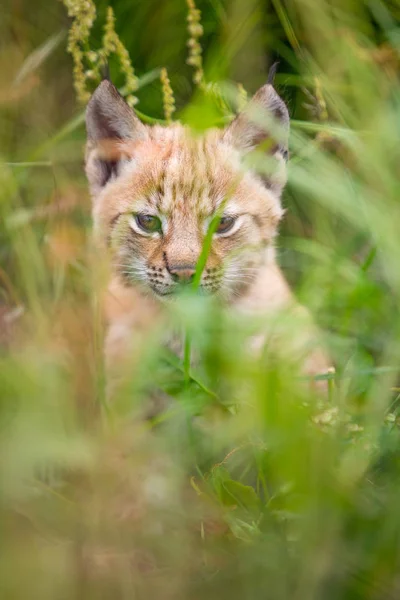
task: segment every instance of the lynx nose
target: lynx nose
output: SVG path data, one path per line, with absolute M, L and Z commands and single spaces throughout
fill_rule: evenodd
M 193 281 L 194 276 L 196 269 L 196 265 L 171 265 L 168 270 L 174 281 L 183 284 L 187 284 Z

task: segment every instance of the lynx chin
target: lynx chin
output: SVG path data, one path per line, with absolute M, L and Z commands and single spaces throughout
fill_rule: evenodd
M 141 122 L 110 81 L 106 80 L 99 85 L 88 104 L 86 117 L 87 133 L 86 171 L 93 201 L 93 216 L 95 232 L 106 256 L 111 256 L 111 276 L 107 306 L 108 332 L 105 351 L 111 377 L 134 351 L 135 339 L 146 334 L 165 304 L 193 279 L 205 237 L 212 222 L 214 229 L 210 251 L 199 282 L 199 292 L 214 295 L 230 309 L 243 313 L 266 315 L 282 310 L 305 312 L 295 302 L 275 259 L 274 240 L 283 212 L 280 199 L 286 180 L 286 162 L 288 154 L 289 115 L 286 105 L 269 83 L 261 87 L 244 110 L 224 130 L 212 130 L 196 138 L 181 124 L 147 126 Z M 327 370 L 328 363 L 317 342 L 309 343 L 316 335 L 310 322 L 305 336 L 309 350 L 304 360 L 304 371 L 313 375 Z M 261 175 L 252 168 L 251 156 L 262 154 L 268 167 Z M 262 331 L 250 344 L 256 349 L 263 346 L 266 333 Z

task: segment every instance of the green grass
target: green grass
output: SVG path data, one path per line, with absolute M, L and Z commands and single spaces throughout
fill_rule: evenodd
M 103 328 L 96 271 L 99 261 L 90 242 L 90 205 L 82 169 L 84 134 L 82 109 L 73 98 L 70 61 L 64 45 L 68 23 L 62 5 L 24 1 L 7 9 L 1 23 L 0 82 L 0 506 L 0 594 L 2 598 L 152 599 L 395 600 L 400 596 L 400 422 L 399 407 L 400 309 L 400 150 L 400 44 L 399 7 L 394 1 L 275 0 L 271 2 L 198 2 L 203 13 L 206 78 L 240 81 L 251 91 L 256 91 L 276 53 L 280 54 L 279 91 L 289 104 L 292 122 L 289 182 L 283 201 L 287 211 L 278 242 L 279 258 L 300 302 L 308 307 L 319 325 L 337 368 L 329 382 L 329 399 L 311 393 L 293 363 L 266 350 L 260 362 L 249 359 L 243 339 L 258 323 L 222 314 L 215 305 L 190 294 L 172 307 L 170 321 L 190 339 L 184 360 L 163 350 L 158 330 L 140 349 L 142 360 L 123 393 L 110 405 L 105 398 L 102 353 Z M 141 82 L 139 112 L 151 118 L 162 118 L 162 99 L 155 69 L 167 65 L 181 118 L 199 130 L 221 118 L 211 95 L 204 103 L 192 89 L 190 68 L 185 64 L 185 6 L 179 1 L 114 0 L 118 31 L 128 48 Z M 150 423 L 138 419 L 156 387 L 168 395 L 167 409 Z M 283 314 L 273 325 L 283 340 L 295 336 L 299 322 Z M 189 363 L 192 347 L 201 360 Z M 100 15 L 107 3 L 98 2 Z

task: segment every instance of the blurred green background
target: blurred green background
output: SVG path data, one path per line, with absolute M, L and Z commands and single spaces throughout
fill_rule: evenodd
M 111 406 L 105 401 L 102 350 L 103 328 L 95 270 L 101 261 L 90 244 L 90 203 L 83 173 L 84 109 L 74 98 L 71 57 L 65 52 L 70 21 L 61 1 L 2 0 L 0 24 L 0 553 L 0 596 L 6 598 L 104 598 L 330 600 L 397 600 L 400 595 L 399 419 L 400 295 L 400 147 L 400 4 L 395 0 L 198 0 L 204 31 L 202 42 L 206 82 L 242 84 L 250 94 L 265 82 L 270 65 L 279 59 L 276 87 L 286 102 L 292 119 L 288 186 L 282 198 L 286 213 L 278 243 L 279 260 L 300 301 L 308 307 L 324 335 L 337 371 L 329 382 L 329 398 L 319 397 L 300 382 L 293 365 L 268 353 L 256 365 L 243 353 L 243 338 L 250 324 L 233 322 L 192 297 L 175 306 L 170 320 L 188 330 L 202 357 L 201 366 L 187 372 L 179 358 L 164 354 L 157 334 L 141 348 L 143 360 L 124 394 Z M 117 32 L 128 50 L 138 76 L 148 82 L 138 90 L 138 110 L 153 118 L 163 118 L 161 86 L 154 70 L 167 66 L 178 112 L 194 127 L 213 123 L 212 94 L 199 98 L 187 60 L 187 6 L 183 0 L 113 0 Z M 173 399 L 166 413 L 152 424 L 133 418 L 153 393 L 154 383 Z M 96 1 L 98 15 L 89 45 L 99 47 L 107 2 Z M 297 324 L 284 316 L 275 324 L 283 338 L 296 335 Z M 111 61 L 111 76 L 118 86 L 124 85 L 117 65 Z

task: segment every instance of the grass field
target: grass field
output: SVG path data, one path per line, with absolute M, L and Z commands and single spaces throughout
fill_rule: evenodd
M 258 363 L 243 351 L 243 338 L 254 323 L 232 321 L 212 304 L 190 295 L 174 305 L 169 318 L 189 336 L 202 360 L 195 366 L 163 350 L 159 331 L 140 348 L 142 359 L 125 392 L 110 406 L 105 397 L 102 346 L 103 329 L 96 272 L 103 261 L 91 247 L 90 203 L 83 173 L 84 105 L 75 100 L 71 57 L 66 50 L 71 21 L 61 1 L 5 1 L 0 29 L 0 598 L 152 599 L 397 600 L 400 596 L 400 311 L 400 5 L 394 0 L 198 0 L 204 32 L 201 38 L 206 91 L 193 84 L 193 67 L 187 64 L 187 6 L 183 0 L 113 0 L 117 32 L 129 52 L 138 79 L 137 110 L 147 120 L 164 118 L 159 69 L 167 67 L 176 103 L 175 117 L 200 130 L 224 122 L 228 114 L 219 92 L 232 99 L 241 83 L 250 94 L 264 83 L 270 64 L 280 58 L 276 85 L 291 114 L 289 182 L 283 198 L 286 213 L 278 243 L 279 260 L 300 302 L 309 308 L 329 348 L 337 372 L 328 380 L 329 398 L 310 392 L 293 365 L 266 352 Z M 156 385 L 171 397 L 168 409 L 151 424 L 135 419 Z M 97 0 L 98 14 L 86 50 L 99 48 L 107 6 L 106 0 Z M 116 59 L 110 59 L 112 79 L 123 89 L 124 77 Z M 296 334 L 296 321 L 276 323 L 283 336 Z

